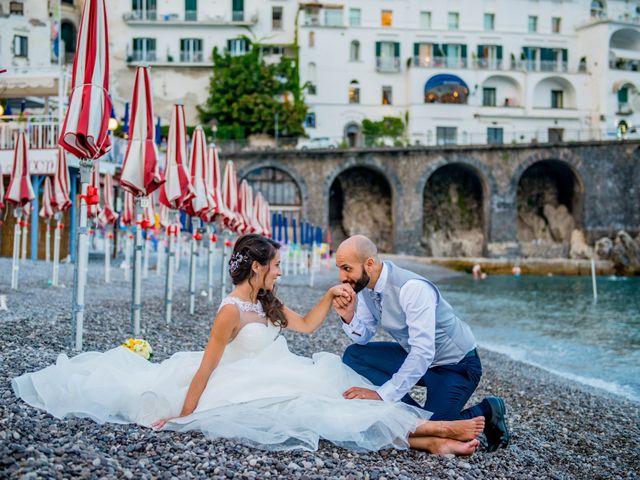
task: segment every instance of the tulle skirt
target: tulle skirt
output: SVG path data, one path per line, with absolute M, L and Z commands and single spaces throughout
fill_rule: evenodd
M 311 358 L 298 356 L 290 352 L 284 337 L 278 337 L 265 347 L 253 352 L 229 348 L 209 380 L 196 409 L 191 415 L 168 422 L 164 428 L 179 431 L 200 431 L 209 438 L 228 438 L 263 449 L 274 450 L 302 449 L 315 450 L 321 438 L 347 448 L 371 451 L 387 448 L 408 448 L 408 435 L 430 416 L 429 412 L 400 403 L 365 400 L 344 400 L 341 393 L 353 386 L 373 388 L 369 382 L 341 362 L 338 356 L 328 353 L 317 353 Z M 74 417 L 89 418 L 99 423 L 135 423 L 146 426 L 159 419 L 179 415 L 190 383 L 201 362 L 203 352 L 181 352 L 160 363 L 149 362 L 126 348 L 118 347 L 103 353 L 95 352 L 82 353 L 70 359 L 64 353 L 59 356 L 55 365 L 12 379 L 14 393 L 30 405 L 45 410 L 57 418 Z

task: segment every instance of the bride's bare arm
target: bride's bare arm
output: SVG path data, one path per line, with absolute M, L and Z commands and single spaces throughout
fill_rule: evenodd
M 319 328 L 326 318 L 332 306 L 333 299 L 339 296 L 351 301 L 356 295 L 352 288 L 349 284 L 340 284 L 328 290 L 322 298 L 306 315 L 302 316 L 288 308 L 284 306 L 284 311 L 288 324 L 288 328 L 292 330 L 304 333 L 312 333 Z
M 196 409 L 200 398 L 212 373 L 217 366 L 221 358 L 225 348 L 239 324 L 239 313 L 236 307 L 232 305 L 226 305 L 219 312 L 214 321 L 211 331 L 209 340 L 205 349 L 201 363 L 190 384 L 181 412 L 179 416 L 181 417 L 189 415 Z M 161 428 L 171 418 L 160 420 L 151 425 L 155 428 Z

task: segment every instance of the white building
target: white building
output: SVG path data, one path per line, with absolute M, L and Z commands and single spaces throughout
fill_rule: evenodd
M 214 47 L 240 55 L 247 51 L 248 43 L 242 37 L 254 38 L 261 42 L 273 45 L 271 53 L 279 54 L 294 42 L 294 31 L 297 3 L 292 0 L 223 0 L 219 1 L 187 0 L 109 0 L 109 28 L 111 56 L 111 86 L 120 117 L 124 102 L 130 100 L 136 65 L 152 66 L 152 84 L 155 111 L 167 124 L 172 105 L 176 103 L 184 103 L 188 124 L 194 124 L 198 122 L 196 106 L 204 103 L 208 96 L 208 87 L 212 72 L 212 52 Z
M 408 122 L 407 137 L 411 144 L 491 143 L 615 138 L 617 128 L 624 121 L 628 127 L 640 124 L 640 7 L 636 0 L 458 0 L 443 2 L 416 0 L 351 0 L 342 3 L 318 2 L 303 4 L 303 13 L 299 18 L 301 78 L 312 86 L 306 92 L 310 110 L 307 132 L 312 137 L 328 137 L 336 141 L 344 139 L 351 145 L 362 144 L 362 123 L 364 119 L 379 120 L 386 116 L 399 117 Z

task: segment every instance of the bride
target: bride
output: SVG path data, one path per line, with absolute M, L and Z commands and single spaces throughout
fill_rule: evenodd
M 303 317 L 283 305 L 275 295 L 275 282 L 281 276 L 279 243 L 256 235 L 246 235 L 237 240 L 228 268 L 235 288 L 221 303 L 204 352 L 181 352 L 160 363 L 151 363 L 126 348 L 117 347 L 104 353 L 92 352 L 80 354 L 71 359 L 62 353 L 55 364 L 37 372 L 25 374 L 11 380 L 15 394 L 34 407 L 44 409 L 57 418 L 74 417 L 90 418 L 97 422 L 131 423 L 178 431 L 200 431 L 209 438 L 230 438 L 255 447 L 272 450 L 302 449 L 316 450 L 321 437 L 340 446 L 360 450 L 377 450 L 387 448 L 412 448 L 440 454 L 470 455 L 477 449 L 485 418 L 446 422 L 428 421 L 429 412 L 400 403 L 344 398 L 343 393 L 352 386 L 371 388 L 370 382 L 342 363 L 338 355 L 317 352 L 312 358 L 298 356 L 289 351 L 286 340 L 280 333 L 285 328 L 310 334 L 322 324 L 336 296 L 350 297 L 355 294 L 349 284 L 332 287 L 310 312 Z

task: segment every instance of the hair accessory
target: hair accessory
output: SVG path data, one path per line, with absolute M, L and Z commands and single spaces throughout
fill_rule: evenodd
M 232 273 L 240 266 L 245 259 L 246 258 L 248 258 L 239 253 L 234 253 L 231 257 L 229 261 L 229 268 Z

